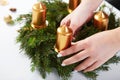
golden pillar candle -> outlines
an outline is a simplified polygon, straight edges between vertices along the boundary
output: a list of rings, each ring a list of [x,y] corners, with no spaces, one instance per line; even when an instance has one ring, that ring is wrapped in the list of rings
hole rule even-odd
[[[71,29],[68,27],[64,25],[59,27],[58,26],[57,33],[57,37],[55,47],[55,51],[58,52],[67,48],[71,46],[71,44],[73,33],[72,29]]]
[[[31,26],[34,28],[39,29],[45,27],[46,27],[46,7],[43,3],[39,2],[35,4],[34,4],[32,8],[32,21]]]
[[[68,12],[70,13],[80,4],[81,0],[69,0]]]
[[[99,11],[95,13],[94,18],[94,26],[98,28],[98,29],[104,31],[102,30],[107,30],[108,26],[109,19],[108,15],[104,12],[103,11]]]

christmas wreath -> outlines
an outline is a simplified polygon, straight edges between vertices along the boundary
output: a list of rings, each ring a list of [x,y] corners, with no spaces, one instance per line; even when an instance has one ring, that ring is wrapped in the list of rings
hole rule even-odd
[[[38,29],[34,29],[31,27],[32,15],[31,13],[25,14],[21,14],[15,21],[18,23],[24,22],[24,25],[20,28],[22,29],[18,30],[19,34],[17,38],[17,42],[20,43],[20,47],[21,51],[23,51],[31,60],[31,70],[33,71],[37,69],[39,71],[43,78],[46,78],[46,74],[49,73],[53,72],[53,69],[55,69],[59,76],[64,80],[69,80],[70,75],[74,68],[78,63],[63,67],[62,65],[61,67],[61,63],[64,59],[68,58],[66,57],[57,58],[57,52],[55,52],[54,47],[56,40],[56,30],[59,26],[60,22],[65,16],[69,14],[67,10],[67,8],[68,4],[63,2],[61,1],[63,0],[54,0],[51,2],[48,0],[44,0],[44,2],[47,8],[47,13],[46,17],[48,22],[49,22],[48,26],[46,28]],[[81,40],[89,36],[101,31],[101,30],[98,29],[94,27],[93,22],[93,20],[92,20],[87,23],[83,25],[82,29],[77,33],[76,40],[73,41],[76,41]],[[120,57],[115,55],[115,56],[108,61],[100,67],[97,69],[91,72],[83,73],[86,77],[92,80],[96,80],[96,78],[98,75],[99,71],[108,71],[109,69],[109,64],[116,63],[117,63],[120,61]],[[118,19],[115,19],[115,15],[112,11],[109,16],[109,22],[108,29],[113,29],[117,27],[120,23]],[[81,71],[80,73],[82,73]]]

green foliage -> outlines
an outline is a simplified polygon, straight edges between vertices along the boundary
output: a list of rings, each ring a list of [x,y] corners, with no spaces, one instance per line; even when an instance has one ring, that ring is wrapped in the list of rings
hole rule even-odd
[[[42,29],[37,29],[37,30],[32,28],[30,24],[31,22],[31,13],[25,14],[20,15],[16,20],[16,22],[20,23],[25,22],[25,24],[19,31],[18,30],[19,34],[17,38],[17,42],[20,43],[21,43],[20,48],[21,50],[25,52],[26,56],[27,54],[31,60],[31,71],[34,71],[35,69],[39,70],[39,71],[43,78],[45,78],[47,73],[53,72],[51,71],[54,69],[56,69],[57,72],[60,77],[62,77],[63,80],[69,80],[69,78],[75,66],[80,63],[73,64],[69,66],[62,67],[61,64],[61,62],[69,56],[60,58],[57,58],[57,54],[54,50],[54,47],[56,39],[56,31],[57,27],[59,27],[60,22],[63,18],[64,17],[68,14],[67,9],[67,4],[63,2],[61,1],[63,0],[53,0],[54,2],[49,1],[51,0],[44,0],[43,2],[46,4],[47,8],[47,19],[49,23],[47,27]],[[98,72],[101,71],[108,71],[109,69],[109,64],[113,63],[117,63],[120,61],[120,57],[119,56],[115,56],[112,58],[107,62],[96,70],[91,72],[83,73],[88,79],[92,80],[96,80],[97,75],[98,77]],[[88,23],[86,23],[80,31],[78,31],[75,42],[76,41],[83,39],[100,31],[101,30],[96,29],[93,25],[92,20]],[[109,17],[110,20],[109,25],[109,29],[112,29],[117,27],[119,25],[115,25],[118,24],[113,13],[111,13]]]

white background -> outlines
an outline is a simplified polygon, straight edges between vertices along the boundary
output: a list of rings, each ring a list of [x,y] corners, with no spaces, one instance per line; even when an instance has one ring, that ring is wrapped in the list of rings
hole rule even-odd
[[[36,1],[34,0],[8,0],[9,4],[10,5],[5,6],[1,6],[0,4],[0,80],[43,80],[40,75],[37,71],[33,72],[30,71],[30,68],[31,62],[26,55],[24,55],[23,51],[21,54],[19,49],[19,45],[18,43],[17,45],[15,40],[17,35],[18,35],[17,31],[20,27],[20,25],[10,26],[6,25],[4,21],[3,22],[3,17],[8,14],[12,15],[12,16],[14,19],[17,15],[30,12],[33,5]],[[111,70],[110,70],[107,72],[100,72],[100,75],[97,80],[120,80],[120,75],[119,77],[120,71],[120,64],[116,65],[117,64],[113,64],[109,66],[111,66]],[[77,73],[73,73],[72,78],[71,80],[88,80],[82,75]],[[60,80],[58,76],[56,75],[55,77],[55,73],[51,73],[46,79],[47,80]],[[12,7],[18,8],[16,13],[11,13],[8,9]],[[116,14],[119,16],[120,16],[120,12],[115,9],[114,9]],[[67,2],[68,2],[68,0],[64,0]]]

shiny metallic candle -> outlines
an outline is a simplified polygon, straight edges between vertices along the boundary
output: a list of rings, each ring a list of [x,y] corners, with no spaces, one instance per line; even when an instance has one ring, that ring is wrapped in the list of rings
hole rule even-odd
[[[71,46],[71,44],[73,33],[72,29],[71,29],[68,27],[64,25],[59,27],[58,26],[57,33],[57,37],[55,47],[55,51],[58,52],[67,48]]]
[[[94,18],[94,26],[98,28],[98,29],[104,31],[102,30],[107,30],[108,26],[109,19],[108,15],[104,12],[103,11],[99,11],[95,13]]]
[[[34,28],[38,29],[46,27],[46,7],[43,3],[39,2],[35,4],[34,4],[32,8],[32,21],[31,26]]]
[[[80,4],[81,0],[69,0],[68,12],[70,13]]]

